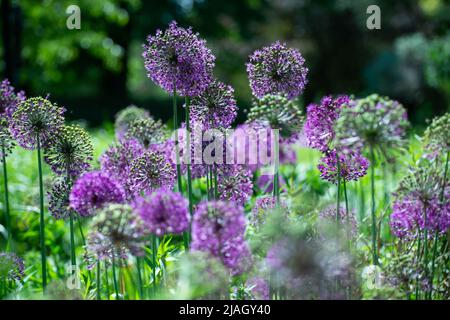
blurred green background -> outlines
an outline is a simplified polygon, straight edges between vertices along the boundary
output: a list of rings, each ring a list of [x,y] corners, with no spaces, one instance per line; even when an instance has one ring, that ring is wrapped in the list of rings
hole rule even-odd
[[[302,98],[303,105],[319,100],[325,94],[353,93],[358,96],[374,92],[389,96],[402,102],[408,110],[410,121],[419,126],[424,125],[427,119],[447,111],[450,97],[449,65],[450,49],[450,3],[445,0],[406,0],[398,1],[378,0],[229,0],[225,1],[195,0],[146,1],[142,0],[1,0],[0,75],[10,78],[17,88],[24,89],[29,96],[50,94],[51,99],[68,108],[67,116],[72,119],[85,119],[91,127],[112,120],[116,111],[132,103],[148,109],[157,117],[167,120],[171,117],[170,97],[148,79],[143,65],[142,46],[148,34],[153,34],[159,28],[164,29],[171,20],[175,19],[183,26],[191,26],[205,38],[217,58],[215,73],[218,78],[234,87],[240,108],[239,121],[243,120],[251,99],[245,67],[248,55],[257,49],[279,39],[301,50],[309,70],[309,82]],[[66,7],[75,4],[81,8],[81,30],[69,30],[66,26]],[[375,4],[381,8],[381,30],[370,30],[366,28],[367,6]]]

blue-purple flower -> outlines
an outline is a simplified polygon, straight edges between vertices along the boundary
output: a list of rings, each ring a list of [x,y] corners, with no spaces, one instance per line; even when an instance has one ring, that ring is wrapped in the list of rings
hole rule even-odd
[[[16,93],[10,83],[8,79],[4,79],[0,84],[0,118],[10,118],[14,112],[17,107],[18,103],[19,103],[25,100],[25,96],[23,91]]]
[[[369,161],[358,152],[350,151],[346,153],[341,153],[337,156],[335,150],[331,150],[324,155],[320,160],[318,168],[321,173],[321,178],[332,183],[337,184],[340,171],[340,176],[341,182],[344,178],[346,181],[355,181],[366,175],[369,165]],[[339,159],[339,171],[338,170],[338,157]]]
[[[253,187],[252,178],[253,176],[250,170],[240,165],[226,165],[224,166],[220,166],[217,171],[218,193],[220,200],[231,201],[241,205],[243,205],[249,200],[253,193]]]
[[[20,281],[24,277],[25,271],[24,263],[23,259],[17,256],[16,254],[8,252],[0,252],[0,281],[4,282],[9,281]]]

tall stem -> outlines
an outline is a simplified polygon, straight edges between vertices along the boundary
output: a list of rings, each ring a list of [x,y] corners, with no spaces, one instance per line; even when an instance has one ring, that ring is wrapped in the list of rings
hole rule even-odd
[[[177,95],[176,90],[174,85],[173,98],[173,127],[175,131],[175,144],[176,160],[177,182],[177,184],[178,192],[182,193],[182,187],[181,170],[179,154],[178,137],[178,127],[177,106]]]
[[[107,300],[110,300],[110,294],[108,273],[108,263],[105,259],[104,265],[105,271],[105,282],[106,288]]]
[[[116,276],[116,267],[115,256],[116,254],[114,249],[113,248],[112,259],[112,268],[113,278],[115,293],[116,297],[115,298],[115,300],[121,299],[119,297],[119,293],[118,284]]]
[[[188,193],[189,207],[189,211],[192,219],[193,213],[193,207],[192,184],[191,170],[190,155],[190,149],[191,151],[190,142],[190,102],[188,97],[185,97],[185,114],[186,132],[187,130],[186,137],[186,156],[188,161],[187,162],[187,185]],[[190,227],[189,230],[189,237],[187,238],[190,238]]]
[[[154,294],[156,294],[156,257],[157,252],[156,243],[156,235],[152,235],[152,266],[153,282]]]
[[[8,252],[11,244],[12,236],[12,234],[10,217],[9,202],[8,179],[7,173],[6,154],[6,152],[5,147],[2,142],[2,161],[3,165],[4,185],[4,194],[5,202],[4,206],[5,218],[6,227],[8,235],[7,244],[7,250]]]
[[[340,161],[339,158],[337,151],[336,152],[337,173],[337,188],[336,207],[336,222],[339,226],[340,220],[340,199],[341,175]]]
[[[378,265],[377,247],[377,228],[376,224],[375,205],[375,155],[374,150],[372,145],[370,145],[371,167],[371,209],[372,225],[371,230],[372,228],[372,245],[373,263],[374,265]]]
[[[47,283],[46,259],[45,244],[45,230],[44,209],[44,205],[43,182],[42,166],[41,157],[41,147],[39,134],[37,134],[37,144],[38,166],[39,180],[40,202],[40,241],[41,253],[42,275],[42,281],[43,291],[45,292],[46,287]]]
[[[100,288],[101,280],[101,265],[100,260],[97,260],[97,279],[96,288],[97,300],[101,300]]]
[[[275,164],[275,170],[273,184],[274,198],[275,196],[276,205],[279,206],[280,199],[279,180],[279,139],[278,134],[275,134],[274,148]]]
[[[138,276],[139,291],[140,299],[144,299],[144,295],[143,284],[142,277],[141,266],[140,257],[136,257],[137,270]]]
[[[74,231],[73,216],[73,212],[71,211],[69,212],[70,220],[70,235],[71,253],[71,260],[72,268],[72,273],[75,272],[76,262],[75,248]]]
[[[218,197],[218,183],[217,174],[217,170],[218,169],[214,168],[214,197],[217,201]]]

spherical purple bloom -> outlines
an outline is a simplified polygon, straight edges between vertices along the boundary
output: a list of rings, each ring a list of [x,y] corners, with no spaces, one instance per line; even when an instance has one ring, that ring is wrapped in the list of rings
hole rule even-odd
[[[19,103],[25,100],[25,96],[23,91],[16,93],[15,92],[8,79],[4,79],[0,84],[0,118],[10,118],[14,112],[17,107],[18,103]]]
[[[37,148],[38,138],[41,147],[46,148],[51,142],[54,137],[64,125],[64,119],[63,115],[66,109],[60,107],[46,99],[39,97],[34,98],[30,98],[19,103],[10,120],[10,130],[12,135],[19,145],[27,149],[33,149]]]
[[[270,46],[256,51],[250,56],[250,60],[247,64],[247,70],[253,95],[260,98],[267,94],[286,94],[289,99],[295,98],[301,94],[307,82],[306,78],[308,70],[304,65],[305,61],[301,54],[297,49],[289,48],[283,43],[277,41]]]
[[[355,216],[354,210],[349,210],[348,217],[346,211],[344,207],[339,208],[338,220],[340,224],[349,226],[350,233],[353,238],[357,235],[357,222]],[[329,223],[336,223],[336,206],[333,205],[326,208],[319,213],[319,218],[323,221]]]
[[[108,174],[100,171],[86,172],[77,179],[72,189],[70,196],[70,207],[76,211],[81,216],[91,216],[95,214],[97,210],[103,208],[106,204],[113,203],[123,203],[125,200],[125,193],[121,185]]]
[[[272,210],[276,208],[276,202],[275,198],[271,195],[265,195],[265,196],[257,198],[251,212],[250,219],[250,223],[253,227],[257,229],[261,227],[265,223],[267,219],[267,214]],[[282,209],[286,209],[287,207],[285,202],[281,200],[280,205]]]
[[[228,166],[222,166],[218,168],[217,174],[218,188],[218,192],[220,200],[232,201],[237,203],[243,205],[249,200],[253,193],[252,175],[251,171],[240,165],[230,165]]]
[[[334,125],[339,116],[342,106],[349,103],[349,97],[345,96],[338,97],[334,99],[330,96],[326,96],[321,99],[320,104],[310,104],[307,108],[307,118],[304,127],[304,132],[309,146],[322,152],[328,151],[330,147],[330,144],[333,140],[335,136]]]
[[[23,259],[17,256],[16,254],[8,252],[0,252],[0,281],[20,281],[24,276],[25,272],[25,268]]]
[[[168,136],[168,131],[166,126],[159,120],[155,120],[150,117],[144,118],[136,119],[128,124],[128,128],[122,140],[135,140],[141,144],[145,148],[150,148],[152,145],[160,143],[166,140]]]
[[[345,181],[355,181],[362,177],[366,175],[369,165],[369,161],[358,152],[350,151],[350,150],[346,153],[339,153],[340,180],[345,179]],[[321,178],[332,183],[337,184],[338,180],[338,165],[336,151],[332,150],[327,152],[325,156],[320,159],[320,163],[318,166],[318,168],[321,173]]]
[[[146,228],[153,234],[160,236],[167,234],[180,234],[189,229],[189,225],[190,217],[188,209],[188,202],[180,193],[167,190],[161,190],[161,189],[142,197],[140,197],[135,200],[134,207],[144,222]]]
[[[250,291],[252,296],[254,300],[268,300],[270,299],[269,290],[269,286],[267,281],[261,277],[253,277],[247,281],[246,285],[251,288]]]
[[[155,151],[147,151],[131,162],[127,183],[129,190],[136,196],[146,192],[151,192],[160,188],[169,190],[173,188],[175,183],[176,173],[170,162],[165,157],[162,153]]]
[[[237,108],[236,101],[234,97],[234,88],[219,81],[213,81],[204,92],[192,99],[190,105],[190,116],[192,121],[201,125],[204,130],[221,127],[226,128],[230,127],[237,115]]]
[[[66,179],[58,178],[53,181],[51,186],[47,194],[48,198],[48,208],[51,215],[56,219],[67,219],[70,215],[70,201],[69,199],[71,191],[71,186]]]
[[[123,109],[118,112],[115,117],[115,125],[114,123],[116,137],[120,141],[123,139],[125,134],[128,129],[129,125],[135,120],[139,119],[150,118],[151,117],[150,113],[146,110],[133,105],[131,105]]]
[[[220,259],[233,275],[240,274],[249,268],[251,260],[249,249],[245,241],[244,236],[246,225],[246,221],[242,207],[229,202],[219,201],[213,201],[209,202],[203,201],[196,208],[192,225],[192,241],[191,248],[194,250],[208,252],[213,256]]]
[[[147,37],[148,44],[144,46],[144,51],[143,55],[148,76],[158,85],[171,94],[175,92],[180,95],[185,96],[197,96],[203,92],[209,85],[212,80],[212,72],[214,65],[215,57],[206,46],[206,41],[199,38],[198,34],[193,33],[191,28],[186,29],[179,27],[173,20],[165,31],[157,30],[156,35]]]

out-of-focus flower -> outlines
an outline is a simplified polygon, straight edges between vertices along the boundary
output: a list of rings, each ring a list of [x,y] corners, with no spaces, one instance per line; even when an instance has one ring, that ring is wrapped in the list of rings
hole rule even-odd
[[[148,44],[144,46],[144,51],[143,56],[145,60],[145,66],[149,78],[158,85],[171,94],[175,92],[180,95],[185,96],[197,96],[203,92],[209,85],[212,80],[212,71],[214,67],[215,57],[206,46],[206,41],[199,38],[198,34],[193,33],[191,28],[186,29],[179,27],[174,20],[165,31],[157,30],[156,35],[147,37]]]
[[[204,202],[199,203],[196,209],[192,225],[192,241],[191,248],[194,250],[208,252],[213,256],[219,258],[222,262],[230,271],[234,275],[240,274],[248,270],[251,264],[251,254],[247,244],[244,238],[246,223],[242,207],[229,202],[219,201]]]
[[[237,108],[236,101],[234,97],[234,91],[232,87],[221,82],[217,81],[213,81],[204,92],[197,96],[192,98],[190,106],[190,116],[192,121],[199,125],[201,125],[203,130],[220,127],[225,128],[229,128],[237,116]]]
[[[322,152],[328,151],[335,136],[334,125],[339,116],[341,108],[345,105],[349,103],[349,96],[341,96],[333,99],[331,96],[326,96],[321,99],[320,104],[310,104],[307,108],[307,116],[304,127],[304,132],[309,146]]]
[[[15,143],[10,133],[7,121],[5,118],[0,118],[0,163],[4,162],[3,161],[3,158],[7,156],[11,152],[15,145]]]
[[[44,159],[50,166],[55,173],[60,174],[67,174],[71,176],[76,176],[90,169],[90,163],[93,158],[93,148],[91,140],[88,133],[83,129],[75,125],[65,125],[52,139],[52,141],[46,149],[44,153]]]
[[[121,185],[107,174],[100,171],[86,172],[78,178],[75,183],[70,194],[70,206],[81,216],[91,216],[95,214],[97,210],[101,209],[106,205],[110,203],[123,203],[125,199],[125,193]]]
[[[301,54],[297,49],[289,48],[284,44],[277,41],[268,47],[265,47],[260,50],[256,50],[250,57],[249,62],[246,66],[252,92],[256,97],[261,98],[267,94],[286,94],[289,99],[295,98],[301,94],[307,82],[306,76],[309,70],[304,66],[305,61]]]
[[[122,140],[131,122],[135,120],[140,119],[151,118],[150,114],[147,110],[138,107],[134,105],[130,105],[117,113],[115,117],[115,133],[118,140]]]
[[[19,103],[25,100],[25,95],[23,91],[16,93],[15,92],[8,79],[4,79],[0,84],[0,118],[4,118],[6,121],[6,118],[10,118],[14,112],[17,107],[18,103]]]
[[[179,234],[189,229],[189,225],[190,217],[188,209],[188,201],[179,193],[168,190],[158,190],[150,194],[136,199],[133,206],[142,219],[147,230],[151,233],[160,236],[167,234]]]
[[[243,166],[237,165],[231,165],[229,166],[222,166],[217,170],[218,192],[220,200],[235,202],[238,204],[243,205],[248,201],[253,193],[252,172]]]
[[[69,217],[71,208],[70,207],[70,201],[69,199],[71,191],[71,186],[66,179],[58,178],[53,181],[51,186],[47,193],[49,206],[48,207],[50,214],[57,219],[66,219]]]
[[[263,174],[258,177],[256,183],[262,193],[267,194],[269,194],[273,192],[273,183],[274,177],[273,175],[269,175]],[[279,182],[280,192],[284,191],[286,185],[285,181],[281,175],[279,175]]]
[[[146,192],[151,192],[160,188],[170,190],[174,187],[176,172],[171,164],[162,153],[154,151],[147,151],[131,162],[127,184],[130,191],[135,195],[139,195]]]
[[[251,298],[254,300],[268,300],[270,299],[270,295],[269,286],[267,281],[261,277],[252,277],[247,281],[246,285],[250,288]]]
[[[60,107],[46,99],[39,97],[31,98],[19,103],[10,120],[10,130],[12,135],[19,145],[27,149],[33,149],[37,148],[38,137],[39,138],[40,147],[47,148],[55,136],[62,128],[64,124],[64,119],[63,115],[66,109]]]
[[[168,132],[166,126],[159,120],[155,120],[149,117],[134,120],[128,124],[128,128],[125,134],[125,139],[130,140],[134,139],[140,143],[144,148],[148,148],[155,144],[161,143],[166,140],[168,136]]]
[[[338,155],[339,159],[340,176],[341,182],[344,178],[346,181],[355,181],[362,177],[366,175],[369,165],[369,161],[358,152],[350,151],[346,153],[341,153]],[[338,179],[338,161],[335,149],[327,152],[325,156],[321,158],[319,163],[318,168],[321,173],[321,178],[337,185]]]
[[[339,213],[337,218],[336,213],[337,210],[335,205],[331,205],[323,210],[319,214],[319,222],[324,222],[328,224],[335,224],[338,217],[338,221],[340,225],[345,225],[349,227],[350,234],[352,237],[356,237],[358,232],[357,221],[355,215],[354,210],[349,210],[348,217],[345,208],[341,207],[339,209]]]
[[[3,283],[3,281],[20,281],[24,277],[25,271],[24,263],[23,259],[17,256],[16,254],[7,252],[0,252],[0,279]]]
[[[425,131],[424,136],[424,146],[425,152],[428,157],[434,158],[437,156],[442,155],[446,156],[446,155],[450,150],[450,113],[447,113],[442,116],[434,119]]]
[[[257,198],[254,207],[252,208],[251,215],[249,221],[252,226],[256,229],[259,229],[263,225],[264,225],[267,219],[268,214],[273,210],[275,210],[276,206],[276,202],[275,197],[269,195],[265,195],[265,196]],[[280,207],[283,211],[287,209],[286,203],[283,201],[280,202]]]

